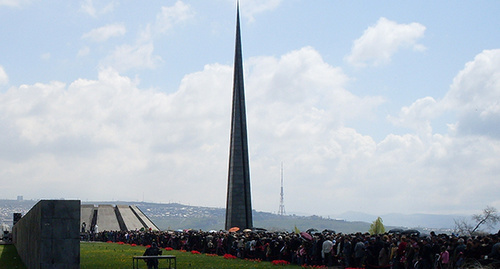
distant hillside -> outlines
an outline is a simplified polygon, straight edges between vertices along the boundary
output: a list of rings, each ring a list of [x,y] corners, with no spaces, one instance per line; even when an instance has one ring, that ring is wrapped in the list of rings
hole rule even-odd
[[[93,202],[82,202],[82,204],[110,204],[114,205],[119,204],[135,205],[139,208],[162,230],[197,229],[206,231],[211,230],[220,230],[224,229],[225,217],[225,208],[217,208],[190,206],[174,203],[164,204],[140,202],[112,201],[95,201]],[[306,230],[310,228],[315,228],[319,230],[329,229],[334,231],[347,233],[356,232],[366,232],[369,228],[369,223],[363,222],[351,222],[324,218],[316,216],[280,216],[275,214],[253,211],[254,227],[264,228],[270,230],[284,230],[291,231],[296,227],[301,230]],[[17,200],[0,200],[0,220],[10,225],[12,224],[12,214],[15,212],[25,214],[38,202],[34,200],[15,201]]]
[[[164,204],[136,202],[91,202],[102,204],[124,204],[135,205],[141,209],[160,229],[165,230],[193,229],[206,231],[213,230],[220,230],[224,229],[225,223],[225,208],[217,208],[190,206],[174,203]],[[306,230],[310,228],[315,228],[321,230],[328,229],[343,233],[362,232],[368,231],[370,224],[365,222],[352,222],[322,218],[323,217],[313,216],[306,217],[300,216],[280,216],[275,214],[263,212],[253,211],[253,219],[255,227],[264,228],[268,230],[283,230],[292,231],[295,226],[300,230]]]
[[[225,219],[225,209],[221,208],[211,208],[189,207],[182,205],[170,204],[164,205],[161,209],[171,213],[167,215],[154,214],[160,210],[154,205],[148,204],[138,205],[162,230],[194,229],[205,230],[219,230],[224,229]],[[345,233],[360,232],[364,232],[368,231],[370,224],[365,222],[352,222],[342,221],[313,216],[306,217],[298,216],[284,216],[263,212],[254,211],[253,216],[254,226],[273,231],[292,231],[296,226],[301,232],[310,228],[315,228],[321,231],[327,229]],[[184,214],[186,210],[192,215]]]
[[[424,227],[431,228],[450,229],[454,228],[454,220],[466,217],[467,216],[455,215],[448,215],[426,214],[385,214],[380,216],[383,219],[384,225],[396,226],[411,227]],[[379,216],[363,213],[357,212],[346,212],[339,215],[336,218],[352,220],[371,222]]]
[[[82,202],[82,204],[120,204],[135,205],[139,208],[162,230],[197,229],[208,231],[224,229],[225,208],[217,208],[190,206],[173,203],[165,204],[141,202],[113,201],[95,201],[93,202]],[[326,218],[318,216],[301,216],[293,215],[281,216],[270,213],[253,211],[254,226],[271,230],[284,230],[291,231],[296,227],[301,231],[313,228],[321,231],[327,229],[344,233],[367,232],[371,224],[378,216],[356,212],[348,212],[340,215],[335,219]],[[451,228],[454,223],[453,219],[458,216],[446,215],[434,215],[416,214],[412,215],[396,214],[381,215],[387,229],[398,227],[418,228],[425,231],[425,227],[438,228]],[[24,214],[38,201],[32,200],[17,201],[13,200],[0,200],[0,221],[11,225],[13,212],[18,212]],[[445,232],[445,230],[433,229],[437,231]]]

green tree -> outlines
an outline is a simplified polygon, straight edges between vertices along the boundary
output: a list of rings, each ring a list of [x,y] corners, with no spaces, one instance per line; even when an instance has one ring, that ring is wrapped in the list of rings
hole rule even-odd
[[[383,224],[383,221],[381,217],[378,217],[370,226],[369,233],[373,235],[380,234],[384,234],[385,232],[385,228]]]

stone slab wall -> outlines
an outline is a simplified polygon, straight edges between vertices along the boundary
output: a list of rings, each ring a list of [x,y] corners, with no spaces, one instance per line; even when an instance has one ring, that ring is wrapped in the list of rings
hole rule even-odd
[[[97,221],[98,229],[99,232],[106,231],[120,231],[120,227],[117,218],[113,205],[98,205]]]
[[[145,228],[150,228],[155,231],[158,231],[159,229],[137,206],[130,206],[130,207],[140,219],[144,222],[146,226]]]
[[[40,200],[13,228],[13,241],[21,258],[26,266],[31,269],[62,268],[72,269],[80,267],[80,244],[79,240],[80,216],[80,200]]]
[[[117,205],[118,210],[119,210],[127,230],[139,230],[144,227],[140,220],[139,219],[134,213],[130,207],[131,206],[125,205]]]

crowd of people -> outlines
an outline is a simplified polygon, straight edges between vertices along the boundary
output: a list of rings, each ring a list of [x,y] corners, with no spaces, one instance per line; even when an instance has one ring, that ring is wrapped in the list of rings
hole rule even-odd
[[[429,269],[447,269],[468,267],[471,263],[486,265],[500,266],[500,233],[467,237],[432,233],[427,236],[422,236],[417,233],[412,234],[390,233],[379,235],[371,235],[367,233],[344,234],[326,230],[322,232],[316,231],[307,233],[287,232],[249,231],[244,232],[212,231],[208,232],[191,230],[179,231],[149,231],[103,231],[84,238],[99,241],[123,242],[128,244],[149,245],[155,243],[158,247],[220,255],[230,254],[240,258],[257,259],[264,261],[283,260],[294,264],[320,266],[339,266],[349,268],[362,268]]]

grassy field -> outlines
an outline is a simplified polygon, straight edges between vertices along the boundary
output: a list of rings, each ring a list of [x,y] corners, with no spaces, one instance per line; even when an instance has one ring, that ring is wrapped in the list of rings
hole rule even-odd
[[[12,245],[0,245],[0,269],[6,269],[15,268],[24,269],[26,268],[21,261],[18,255],[16,248]]]
[[[145,252],[145,247],[139,246],[122,245],[114,243],[94,243],[82,242],[80,246],[81,261],[80,268],[84,269],[107,268],[132,268],[132,256],[140,256]],[[230,268],[302,268],[294,265],[279,266],[274,265],[269,262],[263,262],[250,260],[234,259],[228,259],[218,256],[211,256],[203,254],[192,254],[191,252],[171,251],[163,250],[163,255],[175,255],[177,258],[177,268],[207,268],[205,269],[215,268],[219,269]],[[21,262],[14,245],[0,245],[0,269],[7,268],[26,268]],[[140,268],[147,268],[145,262],[139,261]],[[166,261],[160,261],[160,268],[164,263]]]

